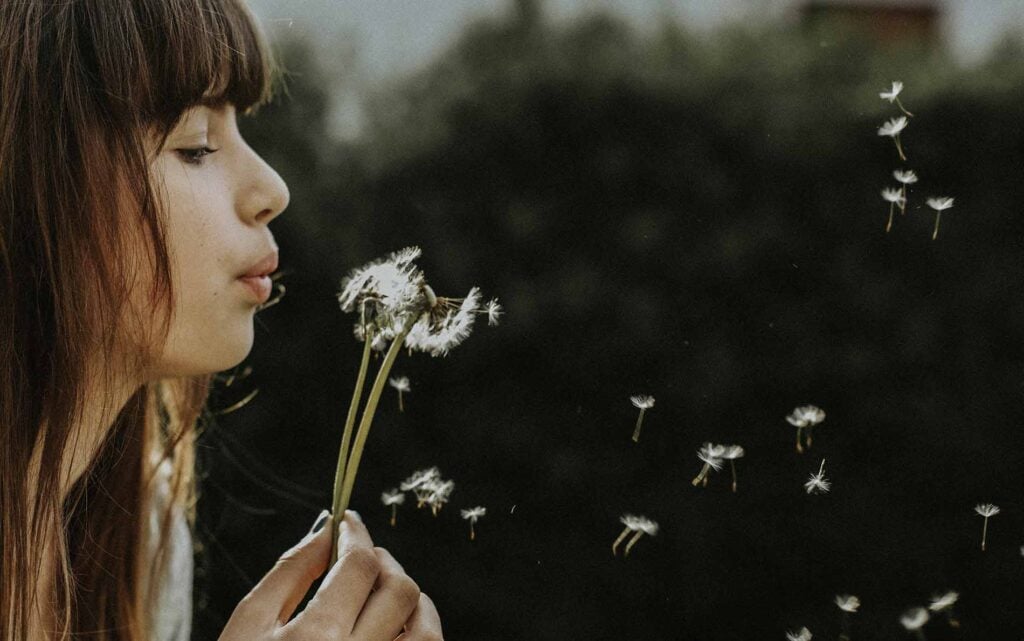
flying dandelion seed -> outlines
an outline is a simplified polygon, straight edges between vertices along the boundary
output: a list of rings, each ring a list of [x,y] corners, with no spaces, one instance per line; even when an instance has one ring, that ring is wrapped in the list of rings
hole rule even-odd
[[[454,482],[450,480],[445,481],[437,478],[428,481],[413,490],[417,499],[417,509],[427,505],[431,507],[432,514],[436,517],[438,513],[445,503],[447,503],[454,488]]]
[[[999,514],[1000,510],[998,506],[991,504],[979,504],[974,508],[976,513],[984,518],[983,533],[981,544],[981,550],[985,551],[986,547],[987,527],[988,519],[992,516]]]
[[[434,480],[440,479],[441,471],[436,466],[416,471],[400,485],[401,491],[408,491],[415,490]]]
[[[404,493],[396,489],[394,489],[382,493],[381,500],[384,505],[391,507],[391,512],[390,525],[395,528],[397,515],[397,506],[404,504],[405,498],[406,498]]]
[[[498,325],[500,316],[504,314],[502,306],[498,303],[497,299],[493,299],[487,303],[486,312],[488,319],[488,326],[494,326]]]
[[[851,595],[837,595],[833,601],[841,611],[841,622],[842,632],[839,638],[847,641],[851,640],[850,631],[849,615],[857,612],[860,606],[860,601],[858,597]]]
[[[896,169],[893,173],[894,178],[901,183],[901,194],[902,198],[901,207],[901,215],[905,215],[906,201],[906,190],[908,185],[916,183],[919,180],[914,171],[910,170],[902,170]]]
[[[900,116],[886,121],[878,130],[878,135],[892,137],[898,152],[900,159],[905,162],[907,159],[902,148],[899,136],[901,132],[905,129],[908,124],[908,119],[904,116]]]
[[[950,197],[935,197],[926,199],[927,205],[936,211],[935,227],[933,233],[932,239],[936,240],[939,229],[940,219],[942,211],[950,208],[953,206],[954,198]]]
[[[726,447],[724,452],[721,457],[722,459],[730,461],[729,462],[732,474],[732,492],[737,492],[737,478],[735,466],[735,460],[745,456],[745,451],[743,447],[738,445],[731,445]]]
[[[639,408],[639,414],[632,438],[634,442],[638,442],[640,435],[643,417],[646,410],[651,408],[655,405],[655,400],[653,396],[643,395],[630,396],[630,400],[634,407]]]
[[[883,199],[890,204],[888,220],[885,230],[887,234],[891,229],[895,207],[899,206],[902,211],[905,207],[905,199],[900,189],[888,188],[884,188],[881,192]]]
[[[893,81],[891,88],[889,91],[879,93],[880,98],[888,100],[891,104],[895,102],[899,108],[906,116],[911,117],[914,115],[905,109],[898,97],[903,89],[903,83],[900,81]]]
[[[630,514],[624,514],[619,521],[625,525],[625,529],[615,541],[612,546],[613,556],[616,555],[617,547],[623,542],[630,532],[634,532],[634,535],[627,545],[624,551],[624,556],[628,556],[629,552],[644,533],[654,537],[659,532],[659,525],[655,522],[643,516],[637,516]]]
[[[726,449],[724,445],[713,444],[709,442],[705,442],[697,453],[698,459],[704,463],[698,475],[691,481],[694,486],[700,484],[707,485],[709,471],[713,469],[716,472],[721,470]]]
[[[952,606],[957,602],[959,595],[956,591],[949,591],[944,594],[933,597],[929,606],[929,610],[936,613],[941,612],[945,613],[949,626],[955,628],[960,628],[960,623],[954,616],[952,610]]]
[[[920,641],[924,641],[925,637],[921,628],[928,622],[930,617],[928,611],[922,607],[917,607],[906,611],[900,616],[900,622],[906,630],[914,633]]]
[[[486,507],[478,506],[467,510],[467,509],[461,510],[461,516],[464,520],[468,520],[470,524],[470,540],[475,540],[475,531],[474,526],[479,517],[486,515]]]
[[[388,381],[390,386],[397,390],[399,401],[399,408],[400,412],[404,412],[403,397],[403,393],[407,393],[411,391],[410,381],[408,377],[402,376],[403,377],[391,378]]]
[[[806,445],[809,449],[812,444],[811,428],[825,420],[825,412],[814,405],[798,406],[785,418],[792,425],[797,427],[796,446],[796,451],[801,454],[805,451],[801,441],[802,430],[807,429],[806,440]]]
[[[804,485],[805,489],[808,494],[823,493],[827,493],[830,489],[832,483],[824,478],[824,469],[825,459],[822,460],[818,473],[811,473],[808,481]]]
[[[798,632],[787,631],[786,634],[787,641],[811,641],[812,637],[812,633],[806,627],[802,627]]]

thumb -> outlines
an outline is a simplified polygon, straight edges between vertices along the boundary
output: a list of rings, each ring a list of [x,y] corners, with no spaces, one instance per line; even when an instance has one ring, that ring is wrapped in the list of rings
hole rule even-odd
[[[331,516],[327,510],[322,510],[311,530],[294,546],[286,551],[253,589],[246,598],[258,611],[276,619],[281,625],[287,623],[312,584],[328,567],[331,549]]]

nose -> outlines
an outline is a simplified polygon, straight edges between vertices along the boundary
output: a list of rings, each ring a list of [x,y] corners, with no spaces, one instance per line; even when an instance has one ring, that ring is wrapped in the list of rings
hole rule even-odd
[[[241,192],[239,200],[240,214],[251,224],[268,224],[286,209],[290,200],[289,188],[279,174],[246,144],[244,147],[248,162],[243,163],[242,171]]]

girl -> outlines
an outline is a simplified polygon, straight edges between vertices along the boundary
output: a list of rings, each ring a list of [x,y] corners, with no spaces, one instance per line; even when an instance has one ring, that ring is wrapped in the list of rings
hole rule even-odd
[[[0,3],[0,367],[0,641],[83,638],[124,641],[188,639],[190,618],[191,528],[194,522],[193,438],[212,375],[244,360],[253,342],[253,314],[269,295],[269,273],[277,268],[277,250],[268,225],[288,206],[289,194],[280,177],[240,137],[236,119],[270,100],[275,68],[262,33],[241,0],[5,0]],[[420,640],[442,638],[435,607],[387,552],[375,546],[354,512],[345,514],[340,526],[339,562],[328,571],[330,516],[323,513],[310,533],[277,563],[235,610],[220,638],[224,641],[284,639]],[[304,611],[294,612],[315,579],[328,572]]]

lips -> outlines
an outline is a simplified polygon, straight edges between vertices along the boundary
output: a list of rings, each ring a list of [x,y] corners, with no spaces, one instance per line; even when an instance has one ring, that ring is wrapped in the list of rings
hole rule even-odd
[[[270,297],[273,286],[269,274],[275,271],[278,266],[278,252],[275,250],[269,255],[255,263],[245,272],[238,276],[239,280],[260,304],[265,303]]]

